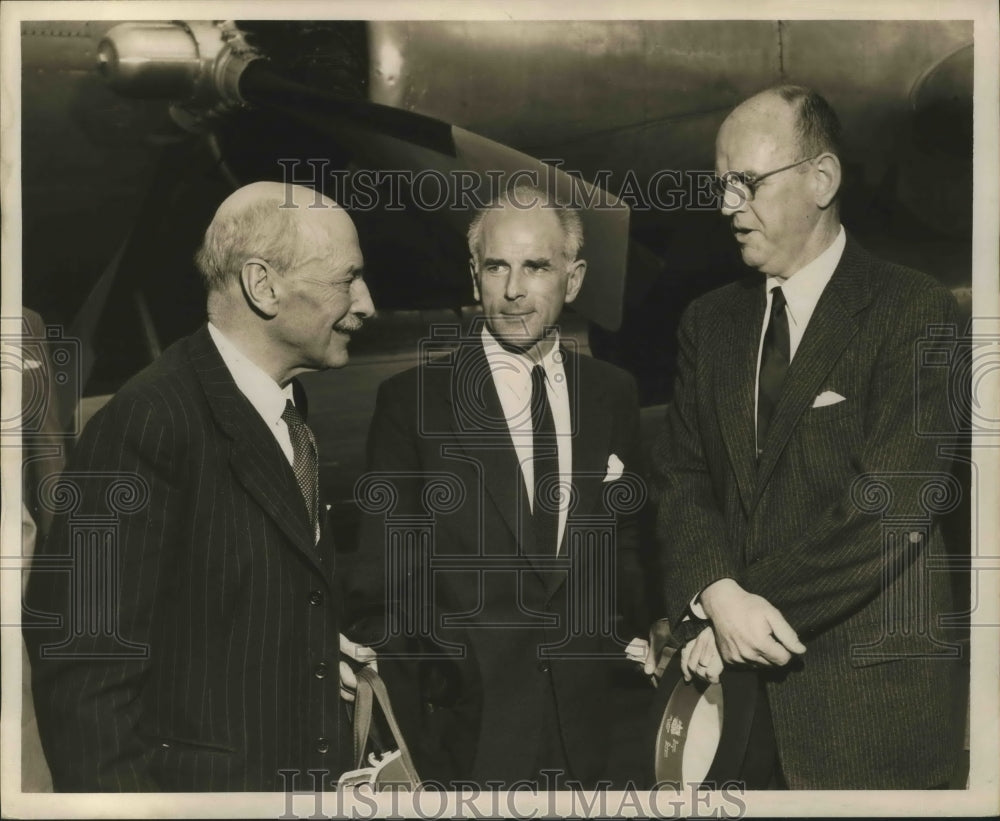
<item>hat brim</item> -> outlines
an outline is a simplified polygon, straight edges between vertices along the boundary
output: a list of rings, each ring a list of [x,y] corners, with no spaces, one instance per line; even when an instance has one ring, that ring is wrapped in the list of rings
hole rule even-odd
[[[684,681],[680,666],[680,653],[676,652],[666,666],[651,704],[645,744],[651,755],[653,783],[675,783],[681,787],[692,784],[717,787],[727,782],[739,780],[746,755],[757,702],[758,676],[753,670],[727,669],[721,674],[719,684],[711,684],[695,678],[689,683]]]

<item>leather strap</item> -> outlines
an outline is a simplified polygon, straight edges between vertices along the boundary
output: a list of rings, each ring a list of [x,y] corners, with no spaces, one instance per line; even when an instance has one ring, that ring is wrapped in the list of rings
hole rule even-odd
[[[358,682],[355,696],[353,728],[355,769],[361,768],[364,764],[364,755],[370,731],[372,717],[373,695],[372,688],[367,678],[362,676],[362,672],[368,668],[357,671]]]
[[[377,701],[392,735],[405,768],[412,778],[415,784],[419,783],[419,778],[407,745],[392,709],[387,690],[383,681],[370,666],[366,666],[357,671],[358,683],[355,702],[354,729],[354,742],[355,768],[359,769],[364,766],[364,754],[371,728],[373,701]]]

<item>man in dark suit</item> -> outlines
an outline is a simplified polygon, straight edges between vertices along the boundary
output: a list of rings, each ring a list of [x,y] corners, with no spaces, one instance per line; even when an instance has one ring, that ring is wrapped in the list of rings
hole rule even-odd
[[[930,788],[947,782],[959,744],[950,710],[957,649],[935,635],[937,617],[951,609],[947,577],[927,571],[927,557],[944,551],[935,515],[956,491],[930,432],[948,429],[947,367],[917,369],[919,344],[937,327],[956,321],[950,292],[923,274],[875,259],[845,233],[838,220],[837,195],[841,180],[837,117],[822,97],[802,87],[785,86],[763,92],[737,107],[720,128],[715,151],[723,208],[752,276],[696,299],[682,319],[676,392],[656,454],[658,513],[670,623],[685,637],[698,633],[682,650],[684,672],[715,681],[724,665],[753,665],[763,681],[755,727],[757,786],[804,788]]]
[[[632,591],[626,604],[638,607],[635,516],[645,491],[632,472],[637,464],[638,407],[634,382],[626,372],[579,354],[558,333],[563,303],[572,302],[582,286],[587,264],[579,255],[583,238],[579,215],[551,203],[543,192],[519,187],[477,215],[468,231],[473,287],[485,315],[467,336],[440,334],[437,344],[451,350],[387,381],[380,387],[369,439],[370,472],[359,487],[359,502],[366,511],[357,563],[351,584],[356,640],[374,646],[422,779],[441,782],[471,781],[485,787],[508,788],[522,780],[553,789],[568,778],[592,784],[605,769],[612,718],[606,693],[613,667],[625,664],[614,602],[621,588]]]
[[[208,325],[172,346],[153,364],[130,380],[87,425],[59,485],[50,488],[50,504],[58,509],[51,534],[36,557],[26,599],[29,614],[49,627],[26,627],[39,726],[56,791],[281,790],[291,785],[280,770],[296,772],[295,788],[313,789],[307,768],[339,772],[338,670],[342,650],[370,659],[339,636],[332,549],[317,485],[317,456],[295,375],[346,364],[348,339],[374,309],[361,274],[363,262],[353,224],[341,207],[307,188],[259,182],[240,189],[220,204],[196,259],[207,288]]]

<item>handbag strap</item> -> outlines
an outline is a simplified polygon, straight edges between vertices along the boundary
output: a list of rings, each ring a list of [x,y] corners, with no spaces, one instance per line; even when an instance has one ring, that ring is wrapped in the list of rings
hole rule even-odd
[[[364,766],[364,755],[370,731],[372,717],[373,697],[372,687],[369,679],[362,676],[360,669],[357,673],[357,684],[354,707],[353,732],[355,769],[359,769]]]
[[[354,747],[356,768],[361,768],[364,763],[364,753],[371,727],[373,700],[377,700],[400,754],[403,763],[407,770],[416,778],[416,770],[408,748],[391,706],[388,693],[383,681],[371,666],[366,666],[357,671],[358,684],[356,693],[354,725]]]

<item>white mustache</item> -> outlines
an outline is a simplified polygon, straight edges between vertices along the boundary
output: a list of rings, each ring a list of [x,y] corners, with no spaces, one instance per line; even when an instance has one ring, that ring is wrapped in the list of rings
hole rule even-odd
[[[353,334],[360,330],[363,326],[362,320],[356,317],[346,317],[334,324],[334,329],[342,333],[349,334]]]

